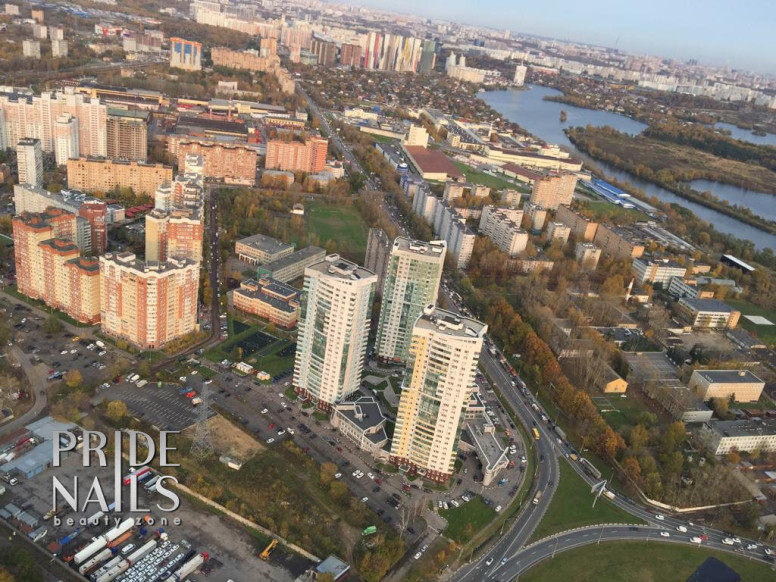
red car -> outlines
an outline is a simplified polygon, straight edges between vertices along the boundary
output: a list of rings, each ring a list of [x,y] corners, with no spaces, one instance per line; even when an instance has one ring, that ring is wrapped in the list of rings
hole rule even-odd
[[[375,480],[376,484],[378,485],[382,485],[382,480],[378,478],[378,479]]]
[[[274,429],[275,427],[274,423],[271,423],[269,426],[270,429]]]
[[[186,397],[187,399],[191,399],[195,397],[198,394],[194,391],[190,391],[186,393]]]
[[[702,541],[708,541],[708,536],[704,534],[704,535],[699,536]]]

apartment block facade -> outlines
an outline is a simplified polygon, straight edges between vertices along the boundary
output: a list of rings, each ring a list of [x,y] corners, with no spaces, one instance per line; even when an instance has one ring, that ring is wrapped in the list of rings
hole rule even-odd
[[[190,71],[197,71],[201,70],[202,43],[173,37],[170,40],[170,67]]]
[[[304,397],[308,397],[320,407],[327,410],[359,389],[366,350],[377,277],[374,273],[336,255],[328,255],[325,260],[305,269],[305,278],[294,371],[294,387]]]
[[[452,476],[467,407],[473,390],[480,353],[487,328],[486,324],[436,308],[432,305],[426,308],[413,326],[407,377],[402,387],[395,429],[391,446],[390,459],[402,472],[420,475],[429,480],[444,482]]]
[[[35,138],[24,138],[18,142],[16,146],[17,160],[17,171],[20,184],[28,184],[34,186],[42,186],[43,182],[43,154],[40,140]]]
[[[256,180],[256,176],[258,155],[256,149],[240,144],[226,144],[203,140],[181,140],[177,146],[178,169],[184,168],[186,157],[192,155],[201,156],[203,161],[203,177],[208,178],[220,179],[229,184],[253,185]]]
[[[530,202],[552,210],[556,209],[562,205],[571,205],[578,178],[572,173],[561,172],[563,173],[551,173],[535,180],[530,198]]]
[[[199,264],[188,259],[171,259],[165,262],[140,262],[132,252],[118,253],[107,253],[100,257],[101,285],[101,324],[103,332],[117,338],[123,339],[143,349],[157,349],[174,340],[198,330],[197,318],[199,275]]]
[[[70,159],[67,163],[67,171],[68,185],[72,188],[88,192],[109,192],[116,187],[131,187],[136,194],[153,195],[157,187],[163,183],[172,181],[172,167],[161,164],[149,164],[82,157],[77,159]]]
[[[556,209],[555,219],[569,226],[572,234],[577,241],[592,242],[595,238],[599,225],[598,223],[591,220],[574,211],[568,205],[561,205]]]
[[[699,398],[705,401],[715,398],[734,399],[739,402],[757,402],[760,398],[765,385],[764,381],[750,371],[744,370],[694,370],[688,384],[689,388],[695,391]]]
[[[377,335],[376,352],[378,358],[392,362],[407,362],[413,325],[426,306],[436,303],[446,255],[446,245],[445,241],[424,242],[398,236],[393,243],[387,263]]]
[[[145,111],[138,111],[114,109],[108,109],[108,113],[106,125],[107,157],[114,160],[120,160],[146,162],[147,158],[148,127],[149,113]]]
[[[529,238],[528,232],[522,229],[519,222],[513,222],[510,218],[510,210],[502,211],[502,209],[491,206],[484,206],[479,226],[480,233],[492,240],[497,247],[512,257],[516,256],[526,250]]]
[[[197,263],[202,263],[204,223],[200,209],[176,209],[166,212],[154,209],[145,216],[145,255],[146,261],[166,261],[171,258],[180,259],[187,259]]]
[[[309,137],[305,141],[274,139],[268,141],[265,163],[265,169],[275,169],[296,172],[316,173],[321,172],[325,169],[328,140],[321,137]]]

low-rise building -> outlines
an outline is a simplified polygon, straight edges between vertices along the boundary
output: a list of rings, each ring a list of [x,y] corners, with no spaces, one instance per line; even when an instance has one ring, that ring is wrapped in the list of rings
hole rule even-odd
[[[616,393],[621,394],[626,392],[629,384],[617,373],[611,367],[607,366],[604,371],[601,378],[599,388],[605,393]]]
[[[755,450],[765,453],[776,451],[776,419],[768,419],[762,420],[755,420],[717,421],[708,422],[701,427],[698,437],[714,455],[724,455],[734,450],[741,452],[751,452]]]
[[[681,298],[676,305],[676,311],[678,315],[684,319],[694,328],[731,329],[737,326],[740,316],[740,312],[734,309],[725,302],[715,299],[703,299]]]
[[[297,325],[301,303],[301,291],[281,282],[266,277],[258,280],[248,280],[241,282],[241,287],[233,291],[233,303],[235,308],[250,314],[263,318],[276,325],[285,329],[291,329]]]
[[[653,260],[644,258],[635,258],[632,264],[632,271],[635,277],[637,283],[642,284],[646,283],[659,284],[665,289],[673,277],[677,277],[681,278],[686,274],[687,268],[675,261],[668,259]]]
[[[287,283],[303,276],[306,268],[325,259],[326,253],[324,249],[314,246],[309,246],[280,259],[264,265],[260,265],[257,270],[257,278],[268,276],[280,282]]]
[[[689,385],[702,400],[706,401],[712,398],[721,398],[728,399],[732,397],[738,402],[755,402],[759,400],[765,385],[764,381],[748,370],[695,370],[690,378]]]
[[[386,420],[377,401],[370,397],[362,397],[355,401],[336,404],[331,419],[332,426],[342,434],[356,444],[358,448],[374,455],[380,452],[389,441],[385,430]]]
[[[723,279],[698,276],[693,278],[673,277],[670,281],[668,288],[669,295],[679,298],[684,297],[704,299],[714,298],[718,290],[723,289],[727,292],[738,294],[742,293],[743,289],[737,285],[735,281],[731,279]]]
[[[289,244],[265,235],[257,234],[236,241],[235,246],[235,252],[240,260],[253,265],[262,265],[276,261],[292,254],[295,248],[293,244]]]

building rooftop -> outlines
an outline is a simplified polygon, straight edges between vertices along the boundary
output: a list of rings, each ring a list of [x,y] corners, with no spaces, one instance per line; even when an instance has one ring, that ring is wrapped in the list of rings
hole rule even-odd
[[[684,298],[680,299],[680,303],[684,303],[693,309],[700,312],[713,312],[730,313],[734,310],[732,307],[723,301],[716,299]]]
[[[711,383],[719,383],[723,384],[732,383],[763,383],[765,382],[748,370],[695,370],[693,374],[696,374]]]
[[[352,280],[357,280],[369,278],[377,278],[374,272],[343,258],[337,254],[332,254],[325,257],[324,261],[311,265],[308,269],[325,274],[332,278]]]
[[[237,242],[262,252],[271,253],[276,253],[294,248],[294,244],[289,244],[268,236],[261,234],[257,234],[238,240]]]
[[[706,424],[716,432],[724,436],[731,437],[759,436],[764,435],[772,435],[776,434],[776,419],[769,419],[722,421],[715,421]]]
[[[483,338],[487,331],[487,325],[474,319],[459,316],[459,315],[439,308],[429,304],[425,309],[414,325],[422,329],[432,329],[438,331],[443,331],[447,334],[460,337],[479,338]]]
[[[471,420],[466,422],[466,426],[470,439],[477,450],[479,458],[485,466],[486,471],[492,471],[498,468],[499,464],[507,465],[506,449],[502,447],[496,434],[493,425],[483,417],[476,420]]]
[[[199,129],[208,132],[222,133],[240,136],[248,136],[248,129],[244,123],[219,119],[214,119],[198,117],[181,116],[178,120],[177,127],[182,128]]]
[[[289,313],[293,313],[298,306],[302,292],[290,286],[270,278],[264,278],[259,281],[250,279],[242,282],[241,287],[235,290],[235,292],[253,299],[259,299],[270,305],[275,309]],[[290,305],[293,301],[297,305]]]
[[[434,241],[428,242],[415,240],[405,237],[397,237],[393,243],[394,248],[405,251],[409,251],[419,255],[432,256],[436,257],[444,254],[446,247],[446,241]]]
[[[655,259],[642,257],[634,259],[634,263],[639,262],[640,264],[644,264],[648,266],[657,265],[660,267],[682,269],[686,269],[686,266],[682,265],[676,261],[669,259]]]
[[[342,560],[333,555],[332,554],[315,567],[316,571],[320,574],[328,573],[333,576],[334,580],[338,580],[346,574],[350,570],[350,565]]]
[[[259,266],[263,271],[272,272],[285,268],[320,254],[325,254],[325,250],[319,247],[313,246],[309,246],[296,251],[290,255],[269,263]]]
[[[53,250],[63,254],[75,252],[78,252],[79,250],[77,245],[71,241],[66,239],[55,238],[53,239],[49,239],[41,242],[40,245],[44,245],[51,248]]]
[[[162,262],[156,261],[140,261],[133,252],[108,252],[100,257],[100,261],[114,263],[131,269],[144,276],[150,273],[157,273],[161,274],[168,273],[184,268],[190,265],[198,263],[190,259],[172,258]]]
[[[39,229],[49,228],[51,220],[64,216],[72,216],[73,213],[60,208],[50,207],[43,212],[38,213],[24,212],[14,217],[14,220],[24,223],[27,227]]]
[[[403,148],[423,173],[445,173],[449,179],[464,180],[464,175],[445,154],[437,150],[424,148],[420,146],[402,146]]]
[[[342,403],[337,405],[337,411],[362,430],[365,431],[372,429],[381,425],[386,419],[382,412],[378,402],[373,397],[362,397],[355,401]]]
[[[67,261],[67,265],[68,264],[74,265],[74,267],[87,272],[94,273],[99,273],[99,260],[94,257],[79,257]]]
[[[116,108],[109,108],[107,110],[107,115],[110,117],[116,117],[133,120],[148,122],[150,116],[150,112],[143,110],[135,110]]]

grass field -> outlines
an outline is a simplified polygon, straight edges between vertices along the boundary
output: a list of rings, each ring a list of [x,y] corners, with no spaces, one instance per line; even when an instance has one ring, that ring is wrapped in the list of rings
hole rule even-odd
[[[585,209],[589,211],[594,219],[602,220],[617,221],[618,224],[637,221],[645,219],[645,214],[635,209],[627,209],[602,200],[598,200],[585,203]]]
[[[459,162],[453,161],[454,165],[465,175],[468,182],[482,185],[498,190],[507,188],[512,189],[522,189],[514,184],[503,179],[480,172],[474,171],[471,167]]]
[[[748,582],[763,582],[776,579],[776,574],[766,565],[727,553],[665,543],[619,542],[606,542],[599,545],[587,546],[559,554],[552,560],[543,562],[521,577],[522,582],[554,582],[558,581],[591,582],[628,582],[685,581],[706,558],[714,556],[741,574],[741,580]]]
[[[319,203],[308,204],[308,227],[310,232],[317,235],[322,247],[330,240],[335,242],[337,246],[337,252],[350,259],[362,264],[366,248],[368,229],[361,216],[355,208],[345,206],[327,205]]]
[[[776,343],[776,325],[758,325],[751,322],[744,317],[744,315],[759,315],[766,318],[776,324],[776,311],[771,311],[764,309],[742,300],[734,300],[730,299],[725,301],[743,313],[739,321],[739,325],[768,344],[772,348]]]
[[[639,423],[642,412],[648,411],[639,400],[630,396],[623,398],[615,394],[599,395],[592,397],[593,402],[609,425],[616,431],[625,425],[634,425]]]
[[[555,493],[545,515],[531,539],[536,541],[554,533],[586,525],[608,523],[642,523],[642,521],[621,510],[610,503],[606,498],[602,497],[596,502],[596,506],[592,507],[593,497],[588,486],[573,470],[566,462],[560,462],[560,483],[555,485],[556,489]]]
[[[464,543],[468,541],[482,529],[487,524],[497,516],[496,512],[485,503],[480,495],[468,502],[463,504],[458,508],[452,507],[447,510],[440,510],[440,515],[447,520],[448,526],[444,532],[445,537],[459,543]]]

